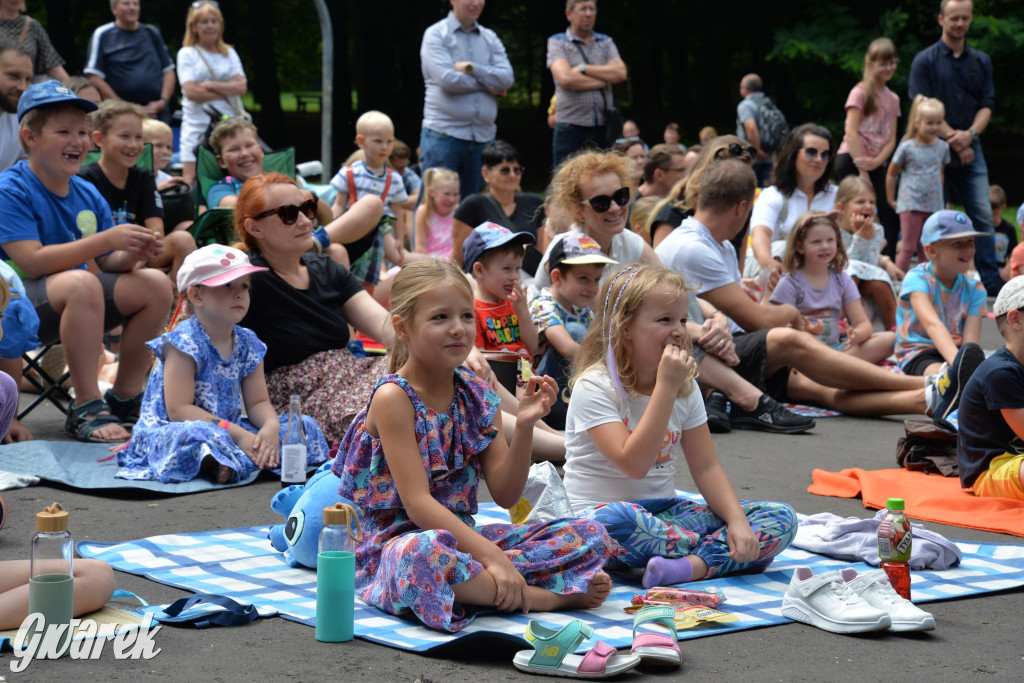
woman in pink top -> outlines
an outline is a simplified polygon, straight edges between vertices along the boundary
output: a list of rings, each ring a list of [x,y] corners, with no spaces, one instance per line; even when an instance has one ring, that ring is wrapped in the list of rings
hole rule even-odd
[[[835,169],[839,180],[850,175],[859,175],[873,184],[876,196],[884,197],[885,179],[888,162],[894,150],[896,141],[896,120],[900,115],[899,96],[887,87],[887,83],[892,77],[899,62],[897,50],[889,38],[878,38],[869,45],[866,55],[863,79],[852,88],[845,105],[846,111],[845,134],[836,159]],[[899,221],[892,209],[879,201],[878,218],[885,230],[886,244],[882,252],[893,259],[899,232]]]

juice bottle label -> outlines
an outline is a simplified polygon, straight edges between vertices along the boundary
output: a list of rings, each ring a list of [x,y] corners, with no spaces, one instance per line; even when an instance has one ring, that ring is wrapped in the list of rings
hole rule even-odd
[[[878,542],[880,561],[903,562],[909,562],[912,543],[912,530],[909,522],[903,514],[888,514],[881,520],[878,531]]]

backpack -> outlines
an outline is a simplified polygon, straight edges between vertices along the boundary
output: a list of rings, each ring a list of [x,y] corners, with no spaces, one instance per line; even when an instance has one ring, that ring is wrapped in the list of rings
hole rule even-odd
[[[783,113],[766,95],[762,100],[757,113],[757,127],[762,151],[770,153],[779,147],[788,134],[790,129]]]

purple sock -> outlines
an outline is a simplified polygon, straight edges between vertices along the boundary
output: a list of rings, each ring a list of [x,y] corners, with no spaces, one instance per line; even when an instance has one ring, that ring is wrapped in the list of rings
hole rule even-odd
[[[675,584],[688,582],[693,577],[693,564],[685,557],[672,559],[661,557],[653,557],[648,561],[642,581],[643,588],[650,588],[656,586],[667,586]]]

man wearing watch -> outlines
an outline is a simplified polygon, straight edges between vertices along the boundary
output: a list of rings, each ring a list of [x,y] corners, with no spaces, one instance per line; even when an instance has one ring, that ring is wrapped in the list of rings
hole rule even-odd
[[[497,97],[504,96],[514,82],[513,70],[502,42],[494,32],[480,25],[477,21],[485,5],[484,0],[451,0],[452,9],[446,18],[428,27],[424,33],[420,51],[422,72],[425,85],[424,113],[420,136],[422,173],[432,167],[446,167],[459,173],[460,194],[464,198],[477,193],[481,184],[481,156],[483,147],[496,138]]]
[[[605,134],[607,112],[613,105],[612,85],[627,80],[627,69],[612,38],[594,31],[597,11],[596,0],[567,0],[565,13],[569,23],[567,30],[549,37],[547,44],[547,65],[554,78],[557,106],[553,142],[553,160],[555,168],[566,157],[589,143],[603,148],[611,145]]]
[[[992,64],[988,55],[966,45],[966,35],[973,18],[973,4],[971,0],[942,0],[938,20],[943,31],[940,40],[915,55],[909,78],[909,93],[911,100],[918,94],[937,98],[945,104],[946,113],[939,135],[949,143],[954,155],[953,163],[945,169],[947,192],[952,187],[976,229],[990,236],[976,238],[975,266],[989,295],[996,296],[1002,285],[995,254],[994,234],[989,199],[989,178],[980,138],[990,121],[995,101]]]

